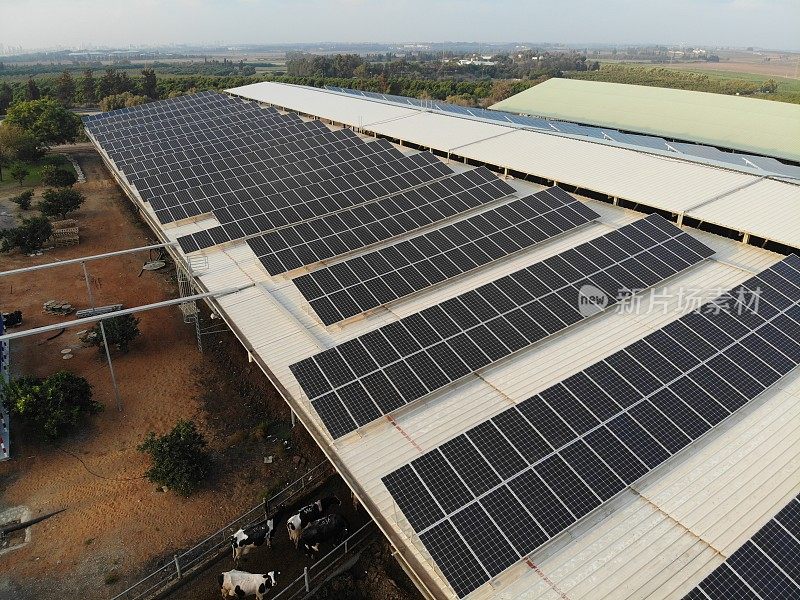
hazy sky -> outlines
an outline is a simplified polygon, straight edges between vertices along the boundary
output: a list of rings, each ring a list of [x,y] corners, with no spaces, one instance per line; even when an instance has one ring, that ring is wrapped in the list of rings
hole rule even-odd
[[[435,41],[520,41],[582,43],[629,43],[656,42],[674,44],[757,46],[780,49],[800,49],[800,0],[371,0],[0,0],[0,45],[34,48],[61,46],[162,44],[169,43],[277,43],[330,41],[358,42]]]

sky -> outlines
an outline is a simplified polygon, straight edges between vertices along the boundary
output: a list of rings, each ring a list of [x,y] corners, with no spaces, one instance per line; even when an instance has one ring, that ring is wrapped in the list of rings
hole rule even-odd
[[[357,0],[0,0],[0,46],[25,48],[80,47],[103,45],[116,47],[180,43],[269,44],[312,42],[442,42],[447,41],[601,43],[624,44],[649,43],[743,47],[756,46],[771,49],[800,50],[800,0]]]

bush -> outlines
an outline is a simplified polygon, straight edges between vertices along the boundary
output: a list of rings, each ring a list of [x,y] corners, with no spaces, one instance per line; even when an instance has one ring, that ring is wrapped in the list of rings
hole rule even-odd
[[[14,162],[9,168],[9,175],[21,185],[22,185],[28,174],[28,170],[25,164],[21,162]]]
[[[16,103],[9,108],[5,119],[9,124],[17,125],[34,136],[40,143],[47,146],[56,144],[71,143],[75,141],[81,129],[81,119],[61,105],[58,101],[51,98],[41,98]]]
[[[11,201],[19,205],[21,209],[25,210],[29,210],[31,206],[31,203],[34,193],[35,192],[31,189],[24,191],[18,195],[11,198]]]
[[[47,165],[41,168],[41,175],[42,183],[45,185],[62,188],[65,187],[69,187],[76,183],[77,179],[73,172],[61,169],[53,165]]]
[[[39,210],[46,216],[59,216],[62,218],[66,218],[68,214],[78,209],[83,203],[85,199],[82,194],[71,188],[51,189],[45,191],[42,195],[42,200],[39,205]]]
[[[101,111],[106,112],[113,110],[124,108],[128,108],[146,103],[149,99],[148,97],[135,95],[128,91],[121,93],[107,96],[100,100],[99,105]]]
[[[91,385],[83,378],[67,371],[60,371],[44,379],[33,377],[23,377],[6,384],[4,390],[4,403],[11,414],[20,418],[31,426],[40,434],[50,439],[58,438],[76,426],[86,414],[95,414],[103,409],[102,405],[92,399]]]
[[[2,239],[2,245],[0,245],[0,252],[6,252],[15,248],[19,248],[26,253],[30,253],[40,249],[52,234],[52,224],[44,217],[37,217],[30,219],[23,219],[21,226],[0,232],[0,236]]]
[[[206,449],[206,441],[193,422],[180,420],[168,434],[158,437],[151,431],[137,449],[141,452],[150,455],[152,465],[145,475],[153,483],[170,488],[182,496],[188,496],[196,490],[209,473],[211,464],[210,457]]]
[[[140,321],[131,315],[123,315],[103,320],[107,343],[121,352],[128,352],[130,343],[141,333],[138,327]],[[105,353],[102,334],[99,323],[91,329],[91,334],[92,343],[98,346],[101,357],[105,359]]]

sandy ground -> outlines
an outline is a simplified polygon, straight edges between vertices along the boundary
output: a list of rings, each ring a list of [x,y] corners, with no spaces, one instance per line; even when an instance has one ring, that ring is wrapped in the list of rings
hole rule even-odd
[[[264,492],[277,489],[300,474],[292,459],[295,453],[310,467],[323,457],[301,430],[287,428],[288,410],[259,372],[248,365],[243,351],[230,333],[206,338],[207,353],[198,353],[193,326],[184,324],[176,307],[140,314],[142,336],[134,342],[129,353],[114,358],[124,411],[117,412],[107,367],[98,360],[96,348],[82,348],[72,329],[50,342],[41,336],[12,343],[12,374],[46,375],[65,367],[86,377],[93,385],[95,397],[106,407],[103,413],[89,419],[88,425],[55,444],[34,440],[19,422],[12,423],[12,460],[0,464],[0,510],[20,505],[29,507],[33,517],[65,507],[66,512],[32,528],[32,542],[0,557],[0,598],[17,600],[77,597],[108,598],[180,549],[187,548],[259,502]],[[76,216],[80,223],[81,245],[55,250],[38,257],[0,254],[0,270],[143,245],[153,241],[103,167],[97,155],[82,146],[73,150],[89,181],[76,185],[88,198]],[[159,491],[142,476],[148,461],[135,449],[149,430],[163,434],[180,418],[193,418],[205,433],[214,458],[213,473],[202,490],[188,500]],[[79,309],[89,306],[81,269],[70,266],[19,276],[0,278],[0,304],[3,310],[22,309],[25,328],[59,322],[59,318],[41,313],[41,304],[48,299],[66,300]],[[139,273],[147,253],[136,254],[89,263],[96,303],[135,306],[177,296],[173,271]],[[285,456],[262,437],[264,428],[281,432],[292,440],[294,449]],[[60,351],[72,347],[74,359],[62,361]],[[264,465],[263,456],[275,453],[276,463]]]

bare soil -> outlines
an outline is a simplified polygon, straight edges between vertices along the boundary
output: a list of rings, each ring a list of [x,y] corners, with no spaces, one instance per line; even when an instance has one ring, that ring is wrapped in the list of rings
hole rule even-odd
[[[17,505],[29,506],[32,518],[59,509],[67,511],[32,527],[32,543],[0,557],[0,598],[19,600],[76,597],[110,598],[155,565],[220,528],[319,461],[323,455],[301,428],[289,429],[289,410],[257,368],[247,364],[245,352],[229,332],[204,338],[206,353],[199,353],[193,327],[184,323],[177,307],[140,313],[142,336],[133,342],[130,353],[113,357],[124,410],[117,412],[109,373],[94,347],[83,347],[72,328],[49,342],[43,335],[12,342],[12,373],[45,376],[64,367],[87,378],[105,411],[88,419],[86,425],[55,444],[36,439],[19,421],[12,422],[12,460],[0,464],[0,510]],[[43,256],[0,255],[0,271],[142,245],[155,241],[106,171],[97,155],[86,146],[70,147],[87,176],[87,183],[75,185],[88,199],[75,216],[80,221],[80,245],[45,252]],[[149,464],[136,447],[150,430],[163,434],[180,419],[194,419],[207,438],[214,462],[212,475],[200,491],[188,499],[159,491],[142,476]],[[66,300],[81,309],[89,306],[81,268],[70,266],[0,279],[0,306],[3,311],[22,309],[25,329],[65,319],[42,313],[42,303],[50,299]],[[177,296],[173,270],[139,273],[147,256],[144,252],[88,263],[96,305],[121,303],[128,308]],[[71,348],[74,358],[63,361],[61,350]],[[282,437],[290,440],[292,449],[283,452]],[[264,465],[263,457],[272,454],[277,460]],[[277,441],[266,435],[278,433]]]

